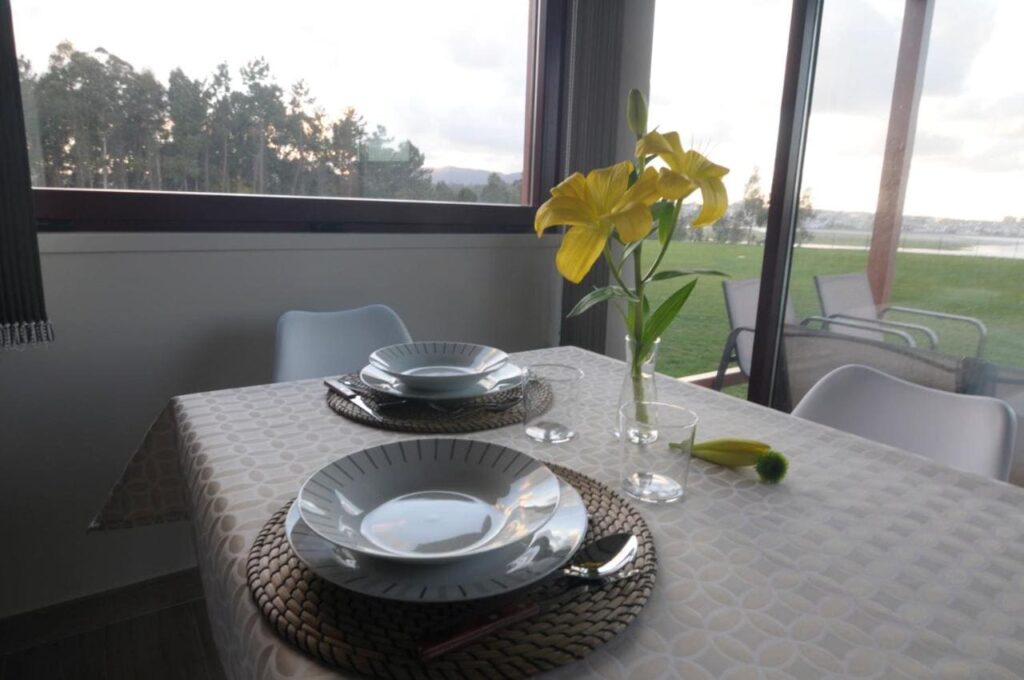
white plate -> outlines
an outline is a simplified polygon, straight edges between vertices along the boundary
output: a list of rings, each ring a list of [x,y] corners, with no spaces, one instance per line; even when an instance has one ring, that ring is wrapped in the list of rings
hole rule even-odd
[[[531,537],[480,556],[444,564],[413,564],[373,558],[330,543],[311,530],[302,520],[297,503],[293,504],[286,518],[286,535],[295,554],[319,576],[332,583],[360,594],[392,600],[422,602],[449,602],[475,599],[499,595],[524,587],[547,576],[570,560],[582,543],[587,530],[587,513],[581,497],[571,485],[559,479],[561,488],[558,508],[550,520]]]
[[[527,538],[548,521],[558,506],[559,479],[543,464],[524,453],[495,444],[475,440],[430,438],[394,442],[350,454],[333,462],[312,475],[299,490],[298,503],[304,522],[324,539],[359,553],[409,562],[446,562],[488,552]]]
[[[509,357],[504,351],[491,347],[469,343],[437,341],[403,343],[380,348],[369,355],[369,364],[383,372],[396,378],[411,388],[428,391],[449,391],[468,387],[505,365]]]
[[[413,388],[372,366],[368,365],[360,373],[360,379],[371,389],[401,398],[439,401],[469,399],[501,393],[520,387],[522,380],[523,368],[507,362],[502,368],[490,374],[473,384],[456,390],[446,391],[426,391]]]

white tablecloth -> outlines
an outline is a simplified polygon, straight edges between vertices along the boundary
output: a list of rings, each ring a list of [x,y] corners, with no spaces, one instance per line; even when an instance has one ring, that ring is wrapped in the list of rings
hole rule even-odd
[[[790,457],[790,474],[778,487],[760,484],[752,470],[732,471],[694,461],[685,503],[642,508],[656,539],[660,570],[653,599],[628,631],[578,663],[551,673],[549,677],[642,678],[1015,678],[1024,676],[1024,489],[954,471],[930,461],[708,390],[660,377],[660,398],[695,409],[701,419],[697,439],[730,435],[767,440]],[[95,529],[193,518],[198,555],[214,636],[228,676],[237,679],[338,677],[278,639],[258,613],[247,588],[245,564],[252,541],[269,516],[294,496],[301,481],[320,466],[348,452],[406,436],[356,425],[328,410],[320,381],[312,380],[175,397],[156,424],[95,523]],[[466,436],[516,447],[615,485],[619,475],[619,444],[609,435],[624,364],[572,347],[517,354],[515,361],[571,363],[586,371],[578,409],[581,436],[571,443],[547,447],[533,443],[516,426]]]

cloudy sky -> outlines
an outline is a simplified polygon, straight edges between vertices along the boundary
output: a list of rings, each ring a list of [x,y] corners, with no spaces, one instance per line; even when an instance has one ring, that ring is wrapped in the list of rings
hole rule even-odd
[[[905,206],[907,214],[998,220],[1008,215],[1024,217],[1024,81],[1020,74],[1024,53],[1020,32],[1024,24],[1024,3],[1020,0],[936,0],[914,155]],[[659,1],[657,7],[652,77],[652,121],[680,132],[732,171],[727,185],[733,200],[740,195],[754,167],[759,166],[767,193],[773,162],[791,0],[730,0],[713,3]],[[810,189],[815,207],[873,212],[876,206],[904,0],[826,0],[803,184]]]
[[[18,49],[41,70],[56,43],[68,38],[80,49],[104,48],[163,79],[177,65],[194,78],[206,77],[218,62],[227,61],[234,70],[252,57],[265,56],[282,87],[304,78],[327,111],[335,115],[352,105],[372,124],[384,124],[395,137],[412,139],[427,155],[427,163],[517,172],[522,166],[527,20],[526,0],[351,1],[308,0],[283,7],[278,1],[179,0],[171,5],[132,0],[13,0]],[[1005,215],[1024,216],[1024,80],[1018,73],[1024,59],[1023,0],[937,0],[928,66],[906,208],[908,214],[999,220]],[[735,201],[756,165],[767,193],[772,167],[791,0],[658,1],[652,71],[651,120],[664,130],[677,129],[683,138],[731,169],[727,185]],[[904,0],[828,0],[826,9],[804,181],[819,208],[874,211]]]

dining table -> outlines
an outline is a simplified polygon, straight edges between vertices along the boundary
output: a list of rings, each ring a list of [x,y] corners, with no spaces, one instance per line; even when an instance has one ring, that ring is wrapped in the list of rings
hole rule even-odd
[[[789,457],[789,472],[779,484],[762,483],[751,468],[729,469],[693,459],[683,501],[665,505],[636,504],[652,533],[657,553],[657,579],[648,605],[625,631],[579,660],[544,674],[551,678],[887,678],[1019,678],[1024,676],[1024,488],[948,468],[931,460],[660,374],[656,383],[659,400],[689,408],[698,415],[697,438],[737,437],[764,440]],[[322,380],[307,380],[190,394],[173,398],[151,428],[92,525],[93,530],[112,530],[170,521],[192,521],[198,565],[215,642],[227,677],[236,679],[343,678],[284,641],[262,617],[247,586],[246,559],[258,533],[270,517],[295,497],[302,482],[324,465],[354,451],[417,435],[367,427],[340,416],[327,407]],[[621,444],[613,435],[616,408],[625,371],[623,362],[572,346],[513,353],[516,364],[557,363],[579,367],[584,374],[573,413],[578,437],[558,445],[534,442],[517,425],[460,435],[513,448],[618,488],[622,465]]]

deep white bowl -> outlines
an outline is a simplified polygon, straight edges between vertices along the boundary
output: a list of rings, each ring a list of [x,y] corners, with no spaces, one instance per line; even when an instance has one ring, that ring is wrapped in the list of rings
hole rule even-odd
[[[508,359],[508,355],[499,349],[470,343],[435,341],[395,344],[376,350],[369,357],[370,365],[400,380],[407,385],[416,389],[431,391],[447,391],[465,388],[479,381],[489,374],[503,367]]]
[[[400,441],[352,453],[326,466],[310,477],[299,491],[298,502],[303,521],[324,539],[353,551],[382,558],[421,563],[454,561],[498,549],[531,536],[549,520],[559,504],[559,480],[546,466],[526,454],[500,445],[472,440],[432,438]]]

